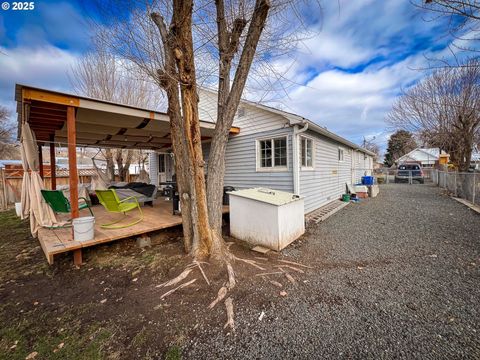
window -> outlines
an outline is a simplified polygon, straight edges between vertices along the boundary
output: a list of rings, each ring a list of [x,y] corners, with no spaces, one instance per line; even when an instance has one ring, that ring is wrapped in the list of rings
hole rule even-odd
[[[339,148],[338,151],[338,161],[342,161],[340,162],[344,161],[344,150],[341,148]]]
[[[258,143],[258,157],[259,159],[258,164],[260,168],[287,168],[287,137],[280,137],[278,138],[259,140]]]
[[[300,148],[301,154],[301,166],[307,168],[313,168],[313,140],[308,138],[302,137],[301,138],[301,144]]]
[[[165,173],[165,160],[166,154],[159,154],[159,173]]]

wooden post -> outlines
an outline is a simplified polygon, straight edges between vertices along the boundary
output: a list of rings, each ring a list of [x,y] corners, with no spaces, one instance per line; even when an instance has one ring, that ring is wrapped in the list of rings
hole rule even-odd
[[[74,219],[79,217],[78,192],[78,174],[76,152],[76,127],[75,108],[71,106],[67,106],[67,131],[68,153],[69,175],[69,181],[71,213],[71,218]],[[82,265],[82,258],[81,249],[79,249],[74,251],[74,265]],[[72,241],[73,239],[73,227],[72,229]]]
[[[44,174],[43,157],[42,146],[40,145],[38,146],[39,164],[39,174],[43,181],[44,178]]]
[[[51,183],[51,188],[52,190],[56,190],[56,157],[55,150],[54,135],[52,134],[49,139],[50,139],[50,143],[49,145],[50,149],[50,153]]]

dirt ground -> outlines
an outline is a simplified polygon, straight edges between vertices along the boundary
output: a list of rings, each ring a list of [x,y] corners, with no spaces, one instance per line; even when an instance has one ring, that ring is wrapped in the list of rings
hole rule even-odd
[[[156,286],[179,274],[191,261],[182,251],[181,228],[152,234],[152,247],[141,250],[133,239],[96,247],[84,253],[85,266],[75,268],[71,255],[57,257],[53,266],[48,265],[36,240],[30,237],[28,223],[19,221],[12,212],[0,213],[0,359],[135,359],[265,359],[386,358],[423,359],[480,358],[480,318],[478,308],[480,297],[480,216],[431,185],[382,185],[379,197],[350,205],[321,224],[308,227],[307,233],[280,253],[270,252],[265,256],[254,253],[243,243],[235,243],[231,248],[238,257],[257,261],[265,271],[239,261],[234,264],[238,284],[230,294],[234,301],[236,332],[223,328],[226,321],[225,305],[221,303],[209,311],[208,306],[226,280],[226,275],[211,265],[203,264],[211,285],[207,284],[198,270],[193,270],[188,279],[197,278],[195,283],[161,300],[160,296],[168,290]],[[294,261],[313,268],[302,267],[301,271],[285,268],[295,279],[295,285],[279,269],[280,260]],[[258,273],[273,273],[262,277]]]
[[[226,321],[226,314],[223,302],[218,304],[212,311],[207,308],[226,279],[225,271],[204,263],[203,268],[211,285],[207,285],[199,270],[195,269],[188,279],[197,278],[195,283],[160,301],[160,296],[168,290],[156,286],[178,275],[192,261],[183,254],[181,228],[176,228],[151,234],[152,246],[141,250],[134,239],[123,240],[115,243],[95,247],[84,252],[84,265],[78,268],[73,265],[72,256],[67,254],[56,257],[54,265],[49,266],[37,241],[30,236],[27,222],[20,221],[12,211],[0,213],[0,323],[0,359],[24,359],[32,353],[37,353],[34,359],[174,359],[181,358],[181,351],[185,341],[207,328],[215,328],[221,331]],[[252,252],[245,244],[235,243],[230,247],[236,256],[257,261],[266,271],[261,270],[242,262],[234,262],[237,285],[232,293],[239,301],[234,303],[235,309],[241,300],[248,302],[249,306],[260,309],[270,303],[272,298],[281,300],[280,291],[288,291],[288,281],[275,266],[277,257],[288,258],[272,253],[265,256]],[[275,276],[282,275],[284,286],[281,290],[269,283],[267,278],[254,276],[262,272],[276,272]],[[293,276],[298,279],[307,275],[299,272]],[[264,289],[260,292],[251,292],[252,288]],[[229,330],[223,332],[228,336]]]

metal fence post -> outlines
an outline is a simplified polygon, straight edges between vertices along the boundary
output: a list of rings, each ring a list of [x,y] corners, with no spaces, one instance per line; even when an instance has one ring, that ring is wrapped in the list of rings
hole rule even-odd
[[[457,173],[455,170],[454,175],[454,192],[456,198],[457,196]]]
[[[472,202],[475,206],[476,187],[476,173],[474,168],[473,177],[473,191],[472,198]]]

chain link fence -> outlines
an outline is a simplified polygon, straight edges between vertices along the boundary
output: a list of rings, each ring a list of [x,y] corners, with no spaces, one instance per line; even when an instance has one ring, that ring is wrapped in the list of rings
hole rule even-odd
[[[464,173],[456,172],[450,172],[437,170],[433,170],[432,175],[432,180],[434,184],[446,190],[454,196],[464,199],[476,205],[480,204],[480,172],[468,172]]]

